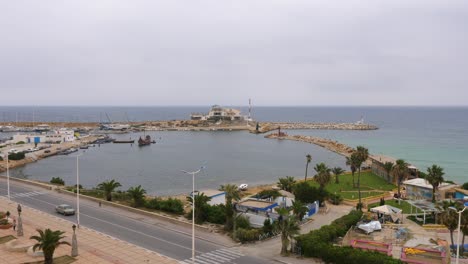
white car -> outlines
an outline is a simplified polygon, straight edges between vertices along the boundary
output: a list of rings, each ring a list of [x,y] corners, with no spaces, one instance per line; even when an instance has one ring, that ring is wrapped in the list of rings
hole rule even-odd
[[[56,209],[55,207],[56,212],[65,215],[63,216],[70,215],[74,215],[75,213],[75,211],[72,206],[66,204],[62,204],[57,206],[56,205]]]
[[[243,191],[247,190],[248,186],[248,184],[240,184],[238,187],[239,190]]]

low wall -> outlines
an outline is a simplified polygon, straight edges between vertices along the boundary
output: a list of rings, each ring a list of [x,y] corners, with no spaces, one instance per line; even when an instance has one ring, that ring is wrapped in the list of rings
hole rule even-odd
[[[18,178],[14,177],[9,177],[10,179],[10,181],[18,182],[35,186],[43,188],[50,190],[52,190],[56,187],[52,185],[35,181],[34,181],[23,179]],[[8,179],[7,178],[6,176],[0,176],[0,178]]]
[[[192,222],[177,219],[156,213],[143,210],[136,208],[131,207],[108,201],[80,194],[80,198],[92,201],[97,203],[101,202],[101,204],[125,210],[139,214],[142,214],[151,217],[170,222],[176,224],[180,224],[192,227]],[[211,228],[199,225],[195,225],[195,228],[200,231],[211,232]],[[57,192],[76,197],[76,193],[72,192],[62,189],[57,189]]]

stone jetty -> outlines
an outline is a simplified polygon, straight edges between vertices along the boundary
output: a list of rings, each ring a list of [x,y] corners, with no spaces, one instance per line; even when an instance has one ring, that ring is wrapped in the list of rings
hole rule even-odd
[[[292,135],[292,136],[284,134],[284,136],[280,136],[276,133],[271,133],[273,134],[266,135],[265,138],[278,139],[291,140],[309,143],[317,145],[327,149],[343,156],[348,157],[353,153],[354,149],[344,144],[328,139],[318,137],[310,136],[296,135]]]
[[[256,128],[252,128],[249,130],[253,133],[264,133],[279,129],[283,130],[294,130],[307,129],[330,130],[377,130],[378,127],[370,124],[360,123],[305,123],[283,122],[266,122],[264,123],[259,123],[259,127],[257,131]]]

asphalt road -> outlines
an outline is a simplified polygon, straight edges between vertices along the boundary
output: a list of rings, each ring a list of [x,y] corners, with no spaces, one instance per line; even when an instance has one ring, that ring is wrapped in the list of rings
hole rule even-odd
[[[191,263],[192,242],[189,228],[159,221],[148,220],[144,215],[140,217],[112,208],[101,208],[95,203],[80,198],[80,226],[84,226],[114,237],[181,261],[181,263]],[[70,204],[75,208],[76,200],[70,196],[16,182],[10,181],[10,190],[11,200],[70,221],[75,222],[77,216],[63,216],[55,213],[55,206],[62,203]],[[269,263],[270,261],[245,255],[234,248],[225,246],[212,239],[196,236],[196,263],[201,264],[235,263],[252,264]],[[0,182],[0,196],[7,196],[7,189],[6,180],[2,178]]]

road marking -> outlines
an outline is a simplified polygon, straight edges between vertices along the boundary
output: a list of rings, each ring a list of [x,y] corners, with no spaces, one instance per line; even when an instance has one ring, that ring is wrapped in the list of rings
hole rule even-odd
[[[16,193],[10,194],[11,199],[12,198],[27,197],[30,197],[45,194],[46,194],[50,192],[40,191],[34,191],[30,192],[20,193]],[[7,195],[4,196],[7,197]]]
[[[220,248],[222,249],[215,250],[210,252],[204,253],[195,257],[195,262],[197,263],[208,264],[219,264],[227,262],[232,263],[230,262],[243,256],[245,256],[243,254],[234,250],[225,248]],[[179,262],[183,264],[192,263],[192,257],[181,262]]]

